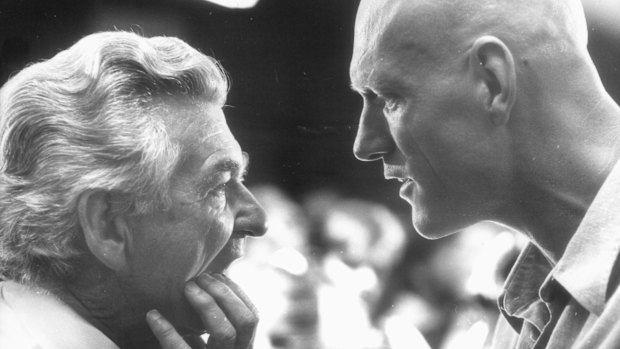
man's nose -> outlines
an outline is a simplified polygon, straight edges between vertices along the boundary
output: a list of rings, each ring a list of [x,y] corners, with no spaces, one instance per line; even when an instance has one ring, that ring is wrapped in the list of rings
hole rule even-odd
[[[267,230],[267,218],[265,210],[252,194],[245,186],[241,185],[240,192],[235,204],[237,213],[235,218],[234,231],[237,232],[241,232],[253,236],[263,236]]]
[[[359,160],[366,161],[370,161],[379,160],[394,150],[395,146],[390,133],[388,124],[383,115],[382,109],[371,105],[365,104],[360,118],[360,122],[354,144],[353,151],[355,155]]]

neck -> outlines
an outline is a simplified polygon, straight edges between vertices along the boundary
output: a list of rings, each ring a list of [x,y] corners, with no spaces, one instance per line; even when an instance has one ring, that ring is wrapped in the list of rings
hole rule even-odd
[[[570,240],[578,228],[590,204],[581,204],[571,197],[564,196],[559,192],[545,190],[539,187],[533,187],[525,184],[521,186],[524,194],[519,201],[519,205],[514,211],[517,215],[513,215],[511,225],[527,235],[532,243],[537,246],[554,266],[562,256]]]
[[[158,343],[145,322],[145,314],[140,314],[134,310],[127,296],[123,290],[115,273],[106,268],[97,261],[85,261],[78,263],[80,267],[76,274],[77,278],[68,282],[46,282],[45,287],[53,293],[62,301],[69,306],[78,314],[123,349],[138,348],[158,348]]]
[[[538,136],[532,135],[530,129],[528,139],[534,139],[530,148],[519,160],[519,181],[515,188],[516,204],[509,216],[510,225],[524,232],[528,235],[533,243],[539,247],[550,261],[554,264],[561,258],[568,243],[578,228],[593,200],[613,167],[619,159],[620,151],[620,109],[607,94],[602,94],[600,98],[594,100],[588,105],[565,100],[555,104],[553,109],[529,119],[542,134]]]

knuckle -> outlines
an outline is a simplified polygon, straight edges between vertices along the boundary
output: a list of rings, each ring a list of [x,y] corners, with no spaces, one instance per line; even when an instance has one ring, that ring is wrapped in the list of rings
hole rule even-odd
[[[233,296],[234,294],[229,288],[223,285],[213,285],[213,288],[214,292],[224,298],[228,298]]]
[[[218,335],[219,340],[223,343],[229,345],[235,344],[237,335],[236,331],[232,327],[228,327],[225,329],[220,333]]]
[[[168,339],[174,338],[176,334],[176,330],[171,326],[166,326],[161,329],[161,333],[160,331],[162,337]]]
[[[203,292],[195,295],[195,303],[200,306],[205,307],[209,307],[213,305],[213,299],[207,294]]]
[[[212,297],[204,291],[200,291],[193,294],[192,295],[190,300],[196,306],[202,309],[207,309],[213,306],[214,305],[214,301]]]
[[[238,326],[240,329],[245,331],[254,329],[257,325],[259,321],[259,319],[257,315],[253,313],[249,313],[240,317]]]

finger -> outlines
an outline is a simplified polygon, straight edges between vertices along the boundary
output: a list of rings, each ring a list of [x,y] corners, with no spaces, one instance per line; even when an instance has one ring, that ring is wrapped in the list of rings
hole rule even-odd
[[[236,331],[236,344],[235,349],[246,349],[250,347],[253,341],[258,320],[256,308],[238,286],[228,279],[220,276],[215,277],[207,274],[203,274],[196,279],[197,284],[210,294],[224,313]]]
[[[156,310],[152,310],[147,313],[146,319],[147,323],[163,349],[191,349],[170,323]]]
[[[258,310],[251,300],[243,290],[233,281],[225,275],[216,273],[211,275],[227,285],[246,305],[252,312],[258,316],[259,312]]]
[[[234,349],[237,339],[237,333],[235,328],[228,319],[213,297],[208,293],[202,289],[193,281],[189,281],[186,285],[185,290],[186,296],[189,302],[198,313],[209,335],[207,348],[228,349]]]

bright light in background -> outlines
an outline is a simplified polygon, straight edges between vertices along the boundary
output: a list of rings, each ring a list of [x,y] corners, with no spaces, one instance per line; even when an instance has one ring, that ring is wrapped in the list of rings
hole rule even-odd
[[[248,9],[254,7],[258,2],[258,0],[204,0],[208,2],[209,2],[225,7],[229,8],[242,9]]]
[[[293,248],[285,247],[280,249],[273,253],[269,260],[270,264],[276,267],[284,270],[294,275],[300,276],[304,274],[308,269],[308,263],[306,258],[298,251]]]
[[[481,246],[474,261],[471,273],[466,281],[465,288],[468,293],[474,295],[482,295],[490,299],[494,299],[500,294],[503,287],[503,280],[498,280],[497,275],[497,267],[502,264],[502,260],[506,258],[516,247],[518,243],[514,234],[507,231],[503,231],[494,236],[492,239]]]
[[[443,345],[442,348],[449,349],[485,349],[485,343],[490,332],[490,326],[482,320],[480,320],[467,329],[464,329],[458,332]]]
[[[407,349],[411,348],[424,349],[432,349],[421,332],[416,327],[411,324],[407,318],[399,316],[395,316],[386,319],[385,328],[386,336],[392,349]]]

